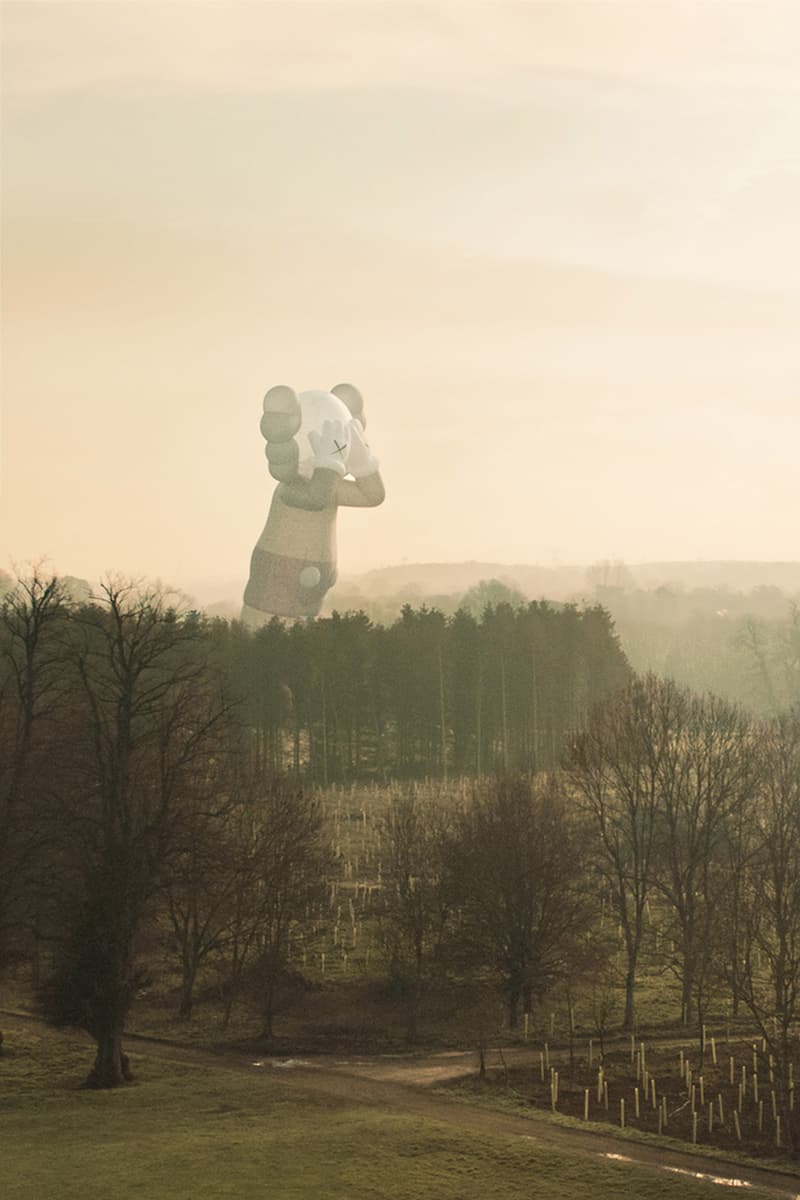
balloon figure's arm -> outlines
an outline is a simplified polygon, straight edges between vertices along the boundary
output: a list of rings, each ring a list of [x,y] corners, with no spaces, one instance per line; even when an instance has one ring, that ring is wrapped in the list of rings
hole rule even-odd
[[[337,504],[337,487],[342,481],[338,472],[330,468],[317,467],[309,481],[298,476],[296,480],[281,483],[278,490],[279,497],[291,507],[312,511],[319,511]]]
[[[336,503],[341,506],[364,507],[373,507],[382,504],[385,498],[385,488],[380,475],[377,471],[370,475],[356,480],[338,479],[335,485],[335,491]]]

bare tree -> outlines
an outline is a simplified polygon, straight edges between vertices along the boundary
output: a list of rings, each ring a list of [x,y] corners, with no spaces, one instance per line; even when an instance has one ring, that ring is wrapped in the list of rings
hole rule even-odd
[[[669,905],[677,942],[676,968],[681,984],[681,1020],[689,1025],[695,1007],[701,1028],[704,1008],[715,990],[720,942],[718,931],[722,885],[721,865],[728,833],[748,804],[752,792],[753,774],[752,738],[748,721],[734,705],[713,696],[695,697],[687,689],[673,689],[671,745],[662,758],[658,774],[659,829],[656,883]]]
[[[793,1066],[798,1054],[797,1024],[800,1019],[800,713],[795,712],[764,725],[758,731],[759,780],[754,853],[748,869],[740,945],[742,960],[737,973],[737,982],[744,1004],[754,1018],[774,1058],[780,1095],[784,1130],[792,1149],[800,1149],[800,1111],[793,1102]]]
[[[383,833],[382,941],[388,955],[391,974],[402,986],[406,1001],[406,1038],[410,1043],[416,1039],[419,1014],[428,977],[441,961],[442,942],[451,908],[443,862],[443,848],[446,840],[447,820],[443,808],[434,801],[423,799],[416,787],[411,787],[392,803],[386,818]]]
[[[324,885],[324,870],[329,857],[321,839],[321,813],[318,803],[299,786],[283,780],[274,780],[257,792],[253,809],[254,820],[252,852],[254,894],[254,916],[256,921],[262,1021],[262,1036],[270,1040],[274,1034],[273,1026],[278,987],[286,969],[289,951],[289,936],[293,923],[302,921],[310,904],[318,898]]]
[[[179,1019],[190,1020],[194,1004],[194,991],[199,971],[212,955],[223,952],[231,936],[235,892],[238,883],[236,847],[227,824],[231,814],[226,806],[221,813],[195,815],[195,819],[187,825],[182,847],[174,857],[164,883],[164,896],[174,946],[179,956],[181,969],[181,987],[178,1015]]]
[[[94,603],[79,610],[71,621],[70,655],[80,701],[68,791],[64,797],[64,825],[69,844],[73,905],[65,912],[66,924],[57,969],[43,991],[45,1009],[53,1021],[85,1028],[98,1044],[95,1063],[87,1083],[99,1087],[116,1086],[130,1076],[121,1043],[126,1019],[140,977],[137,960],[140,936],[181,828],[198,792],[207,792],[232,711],[208,662],[208,647],[202,624],[194,614],[180,614],[162,591],[143,591],[131,583],[109,580]]]
[[[567,978],[582,935],[590,928],[593,907],[586,888],[586,831],[568,814],[562,795],[552,778],[528,778],[500,778],[476,790],[471,804],[458,816],[448,850],[453,892],[462,912],[461,938],[477,965],[487,964],[506,998],[509,1027],[517,1025],[520,1001],[526,1013],[557,982]]]
[[[627,959],[624,1024],[629,1030],[635,1026],[635,989],[645,930],[646,904],[653,888],[660,789],[664,766],[675,753],[673,733],[677,708],[682,704],[675,686],[650,675],[635,679],[611,700],[592,709],[585,727],[571,738],[565,757],[565,768],[570,785],[599,834],[595,861],[612,898],[623,935]]]
[[[63,674],[63,633],[67,615],[66,593],[58,579],[35,568],[30,576],[18,578],[0,601],[0,968],[15,953],[31,950],[35,966],[38,962],[38,945],[46,896],[37,883],[45,871],[45,852],[50,842],[53,790],[51,729],[54,718],[64,707],[66,696]]]
[[[230,903],[226,1024],[235,998],[240,991],[246,970],[250,970],[256,980],[263,1038],[272,1039],[280,984],[286,977],[292,931],[302,926],[312,903],[320,898],[330,857],[322,838],[322,819],[319,803],[296,782],[280,776],[264,777],[253,770],[227,825],[231,842],[232,889]]]

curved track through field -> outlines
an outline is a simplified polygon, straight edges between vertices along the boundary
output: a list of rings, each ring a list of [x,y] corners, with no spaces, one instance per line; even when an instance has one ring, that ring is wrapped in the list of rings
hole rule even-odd
[[[323,1094],[332,1101],[387,1109],[453,1126],[461,1130],[524,1139],[565,1154],[627,1162],[640,1169],[688,1176],[709,1181],[709,1194],[753,1189],[786,1200],[800,1200],[800,1177],[759,1168],[742,1167],[722,1159],[615,1137],[596,1125],[588,1129],[564,1127],[551,1122],[545,1113],[528,1115],[500,1112],[448,1097],[445,1093],[433,1090],[437,1085],[476,1073],[476,1055],[470,1052],[435,1053],[421,1056],[357,1056],[349,1057],[318,1055],[299,1058],[255,1057],[235,1050],[212,1051],[138,1035],[126,1035],[129,1050],[147,1057],[251,1074],[256,1087],[261,1073],[279,1076],[286,1087],[297,1093]],[[530,1062],[530,1051],[516,1049],[503,1052],[507,1062]],[[0,1012],[7,1029],[16,1021],[40,1023],[25,1014]]]

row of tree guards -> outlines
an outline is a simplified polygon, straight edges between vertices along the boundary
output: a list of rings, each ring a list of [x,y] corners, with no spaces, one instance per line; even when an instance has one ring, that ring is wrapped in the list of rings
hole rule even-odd
[[[749,1132],[761,1136],[767,1131],[776,1149],[782,1149],[782,1107],[792,1114],[795,1109],[794,1063],[790,1062],[783,1088],[777,1087],[775,1058],[769,1053],[766,1039],[752,1043],[750,1052],[738,1061],[733,1053],[727,1056],[727,1073],[722,1070],[714,1036],[708,1037],[704,1025],[701,1036],[702,1049],[710,1051],[713,1079],[704,1075],[702,1064],[693,1069],[689,1052],[679,1047],[676,1057],[681,1090],[676,1095],[659,1088],[656,1077],[648,1068],[648,1050],[645,1041],[638,1042],[631,1035],[630,1052],[631,1080],[623,1094],[617,1096],[615,1118],[622,1129],[633,1120],[639,1121],[646,1110],[655,1113],[658,1134],[667,1133],[681,1113],[688,1116],[691,1141],[696,1143],[700,1134],[710,1137],[718,1130],[731,1129],[739,1143]],[[583,1086],[582,1120],[611,1119],[612,1107],[607,1071],[601,1057],[592,1086]],[[538,1076],[540,1084],[546,1085],[551,1111],[559,1111],[560,1072],[551,1059],[549,1043],[545,1042],[538,1054]],[[588,1039],[586,1065],[589,1072],[593,1071],[595,1054],[594,1039]],[[653,1048],[665,1072],[664,1049],[657,1046]],[[759,1064],[769,1083],[759,1085]],[[728,1085],[727,1100],[724,1087],[725,1073]],[[619,1081],[612,1078],[612,1086],[619,1086]]]

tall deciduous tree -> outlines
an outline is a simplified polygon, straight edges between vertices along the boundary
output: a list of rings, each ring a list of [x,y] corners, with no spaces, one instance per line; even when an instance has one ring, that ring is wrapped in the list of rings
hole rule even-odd
[[[753,855],[748,867],[740,935],[732,949],[742,955],[735,978],[742,1000],[757,1023],[775,1059],[784,1130],[793,1149],[800,1149],[800,1109],[794,1102],[791,1065],[799,1047],[797,1029],[800,1018],[800,713],[794,712],[758,728],[758,785]]]
[[[312,902],[319,898],[329,854],[322,840],[322,818],[318,802],[297,784],[281,777],[264,781],[253,776],[238,813],[241,893],[237,905],[237,968],[240,974],[249,958],[257,974],[263,1038],[272,1039],[279,986],[287,968],[292,927],[302,924]]]
[[[234,837],[230,795],[224,786],[219,797],[220,806],[200,804],[189,814],[164,881],[163,895],[172,936],[171,941],[179,957],[181,972],[181,985],[178,1018],[189,1020],[193,1011],[195,986],[200,969],[209,958],[225,950],[231,937],[235,894],[238,882],[239,861]]]
[[[695,1012],[702,1027],[703,1010],[713,990],[720,945],[718,927],[721,866],[729,833],[741,818],[753,791],[754,765],[751,734],[748,721],[736,707],[711,695],[699,697],[670,684],[672,737],[658,767],[659,797],[658,857],[654,877],[658,888],[668,903],[677,943],[677,971],[681,985],[681,1011],[683,1023],[689,1024]]]
[[[452,905],[448,889],[443,853],[448,831],[448,816],[443,807],[432,800],[424,797],[413,786],[393,800],[386,817],[382,833],[383,890],[382,895],[382,935],[392,977],[402,986],[406,1002],[406,1035],[408,1043],[416,1040],[419,1013],[426,985],[432,972],[441,962],[441,949]]]
[[[565,765],[570,784],[599,834],[596,865],[607,886],[622,929],[627,957],[624,1024],[631,1030],[635,1022],[635,986],[645,930],[646,905],[653,886],[662,766],[674,752],[673,732],[678,698],[675,687],[652,676],[636,678],[609,702],[593,707],[585,727],[572,737],[566,753]]]
[[[49,899],[36,883],[48,870],[46,855],[51,840],[53,790],[55,782],[52,770],[52,728],[67,700],[63,669],[64,647],[63,637],[67,616],[66,593],[58,580],[35,569],[31,575],[11,582],[0,603],[0,968],[15,954],[30,950],[35,962],[39,960],[35,944],[40,932],[41,908]]]
[[[83,1028],[96,1040],[96,1058],[88,1082],[97,1087],[114,1087],[130,1076],[121,1043],[127,1014],[140,977],[138,962],[139,938],[165,870],[175,849],[178,832],[196,809],[197,794],[209,792],[232,711],[207,660],[208,644],[196,615],[181,615],[163,594],[114,580],[105,584],[96,602],[83,608],[73,617],[69,648],[79,710],[74,752],[69,761],[69,786],[63,797],[63,819],[73,904],[67,918],[57,967],[42,995],[51,1020]]]
[[[517,1025],[520,1002],[526,1012],[557,982],[569,977],[572,962],[591,923],[592,903],[586,887],[586,829],[568,813],[563,796],[551,778],[500,777],[480,787],[456,823],[448,849],[452,893],[462,910],[461,942],[478,964],[488,966],[506,998],[509,1026]]]

